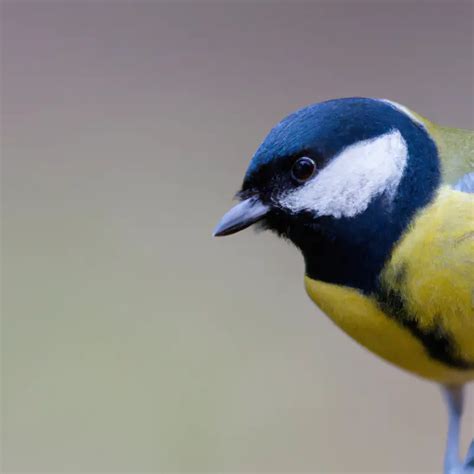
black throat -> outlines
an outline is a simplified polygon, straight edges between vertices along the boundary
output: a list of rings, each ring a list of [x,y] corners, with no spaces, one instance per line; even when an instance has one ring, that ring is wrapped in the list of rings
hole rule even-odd
[[[340,218],[324,217],[316,218],[308,212],[292,216],[284,215],[278,212],[268,217],[266,226],[289,240],[300,249],[304,258],[306,275],[313,279],[331,283],[355,288],[367,294],[372,293],[376,290],[378,277],[396,242],[402,234],[403,229],[407,224],[403,221],[392,220],[389,226],[385,220],[377,219],[383,211],[383,203],[375,201],[363,215],[355,218]]]
[[[355,218],[336,218],[325,217],[314,220],[311,216],[300,216],[306,223],[301,222],[294,226],[287,227],[288,237],[302,252],[305,262],[305,271],[310,278],[326,282],[355,288],[367,294],[373,293],[377,290],[379,276],[394,247],[403,234],[403,230],[407,227],[410,216],[408,214],[392,219],[381,219],[384,212],[383,199],[374,201],[364,214]]]

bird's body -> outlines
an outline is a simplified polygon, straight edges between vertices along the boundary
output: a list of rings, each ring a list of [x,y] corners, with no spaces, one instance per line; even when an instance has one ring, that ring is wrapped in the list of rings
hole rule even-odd
[[[307,292],[316,304],[343,330],[371,351],[402,368],[438,382],[450,384],[464,383],[474,379],[474,320],[472,294],[474,286],[474,195],[456,191],[444,186],[438,193],[432,204],[419,213],[407,232],[396,245],[380,276],[380,286],[372,293],[366,295],[352,288],[305,278]]]
[[[233,233],[258,221],[271,230],[293,242],[302,252],[305,262],[305,286],[310,297],[341,329],[371,351],[399,367],[445,386],[450,410],[450,422],[445,471],[451,473],[462,472],[457,456],[462,399],[460,387],[474,379],[474,135],[471,131],[440,127],[399,104],[379,99],[352,98],[333,100],[307,107],[287,117],[271,131],[252,159],[239,195],[242,201],[224,216],[216,232],[217,236]],[[466,473],[471,468],[469,460],[465,465]]]

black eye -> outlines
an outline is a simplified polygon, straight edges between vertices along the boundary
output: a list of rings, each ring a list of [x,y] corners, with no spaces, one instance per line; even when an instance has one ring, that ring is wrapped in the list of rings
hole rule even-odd
[[[308,157],[300,157],[293,165],[291,171],[292,176],[296,181],[301,182],[307,181],[308,179],[312,177],[316,169],[316,165],[312,159]]]

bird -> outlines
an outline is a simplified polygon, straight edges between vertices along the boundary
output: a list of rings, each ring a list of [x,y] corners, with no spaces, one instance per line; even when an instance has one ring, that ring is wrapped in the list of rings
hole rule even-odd
[[[236,197],[240,201],[223,216],[214,231],[214,236],[227,236],[251,226],[271,231],[295,245],[304,258],[306,292],[313,301],[337,326],[371,352],[402,369],[440,385],[447,406],[448,424],[444,456],[444,474],[474,474],[474,439],[464,462],[460,455],[460,433],[465,386],[474,380],[474,131],[440,126],[399,103],[386,99],[359,97],[348,97],[329,100],[304,107],[289,115],[272,128],[251,159]]]

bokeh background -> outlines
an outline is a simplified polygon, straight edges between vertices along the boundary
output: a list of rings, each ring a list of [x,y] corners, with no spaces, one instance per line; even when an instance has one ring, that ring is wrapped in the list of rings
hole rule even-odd
[[[466,128],[473,127],[473,2],[378,1],[169,3],[134,1],[2,1],[1,5],[3,270],[2,371],[2,466],[4,472],[406,472],[440,472],[446,425],[445,409],[436,387],[379,361],[335,328],[308,300],[303,289],[303,261],[295,249],[271,236],[248,231],[227,239],[211,239],[211,231],[237,191],[250,157],[272,125],[296,108],[329,98],[358,95],[391,98],[440,123]],[[471,390],[464,426],[464,450],[474,429],[474,395]]]

